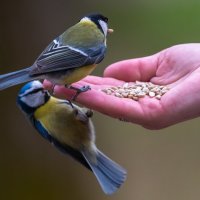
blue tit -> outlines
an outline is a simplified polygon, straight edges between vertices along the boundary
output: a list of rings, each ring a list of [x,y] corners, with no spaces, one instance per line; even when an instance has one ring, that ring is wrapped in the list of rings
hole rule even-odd
[[[73,26],[69,28],[62,34],[51,42],[36,60],[32,66],[21,70],[9,73],[4,75],[0,75],[0,90],[2,90],[15,85],[33,80],[41,80],[46,79],[50,81],[55,85],[64,85],[68,86],[75,82],[76,82],[83,78],[89,74],[94,70],[98,63],[102,61],[105,55],[106,49],[106,42],[107,34],[112,32],[113,30],[108,28],[108,18],[107,18],[100,14],[90,14],[83,17],[78,23]]]
[[[92,111],[86,108],[82,108],[65,100],[56,98],[50,95],[48,91],[44,89],[42,84],[38,81],[33,81],[26,84],[20,91],[18,95],[17,102],[22,111],[23,111],[37,131],[46,139],[61,151],[70,155],[94,173],[101,187],[106,194],[112,194],[119,188],[126,178],[126,171],[120,166],[105,155],[99,150],[97,148],[95,144],[95,130],[91,119]]]

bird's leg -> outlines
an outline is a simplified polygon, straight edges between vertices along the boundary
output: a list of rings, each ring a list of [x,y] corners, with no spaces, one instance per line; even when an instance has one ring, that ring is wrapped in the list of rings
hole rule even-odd
[[[80,93],[85,92],[92,89],[91,88],[89,85],[85,85],[87,86],[83,86],[80,88],[78,88],[71,86],[68,88],[75,90],[76,92],[76,93],[72,98],[73,101],[75,101],[77,97]]]
[[[77,88],[73,86],[69,85],[71,86],[65,86],[68,88],[76,91],[76,93],[71,99],[72,101],[76,101],[75,100],[80,93],[85,92],[92,89],[91,88],[89,85],[83,86],[81,88]]]
[[[72,108],[73,109],[74,109],[74,105],[72,104],[71,100],[68,100],[69,104]]]
[[[53,83],[51,91],[54,96],[54,90],[56,85],[54,84]]]

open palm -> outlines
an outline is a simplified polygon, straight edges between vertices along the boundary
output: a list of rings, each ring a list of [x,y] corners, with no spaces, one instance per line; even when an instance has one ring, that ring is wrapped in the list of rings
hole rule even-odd
[[[121,61],[113,64],[106,68],[104,73],[104,77],[89,76],[73,85],[77,86],[90,85],[93,90],[80,94],[77,99],[77,102],[87,107],[98,111],[112,117],[139,124],[150,129],[160,129],[174,124],[183,121],[200,116],[200,44],[184,44],[171,47],[151,56]],[[161,85],[168,85],[171,89],[159,100],[148,97],[140,98],[139,101],[135,101],[125,98],[119,98],[104,93],[100,90],[111,86],[122,85],[126,82],[133,82],[137,80],[140,81],[150,81],[153,83]],[[54,93],[58,96],[64,96],[68,98],[72,95],[71,91],[63,87],[57,86]]]

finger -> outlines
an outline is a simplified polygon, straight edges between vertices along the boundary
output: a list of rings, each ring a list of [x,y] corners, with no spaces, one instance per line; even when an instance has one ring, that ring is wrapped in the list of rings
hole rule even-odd
[[[103,79],[103,77],[93,76],[87,76],[87,77],[81,80],[81,82],[85,82],[83,83],[87,84],[95,86],[93,85],[98,85],[102,86],[100,85],[116,86],[122,85],[126,82],[123,81],[108,77],[104,77]]]
[[[124,84],[126,82],[122,81],[112,78],[104,78],[96,76],[87,76],[87,77],[76,83],[72,84],[75,87],[81,87],[87,85],[94,89],[102,89],[107,88],[113,86],[119,86]],[[52,83],[47,80],[44,80],[43,84],[44,88],[48,90],[52,89],[53,86]],[[58,91],[60,87],[61,90],[65,89],[65,87],[56,85],[58,86],[55,87],[57,92]]]
[[[72,84],[73,87],[80,88],[84,86],[90,86],[91,89],[98,90],[100,91],[106,88],[110,88],[112,86],[121,86],[125,83],[124,81],[120,81],[112,78],[105,78],[94,76],[87,76],[87,77],[78,82]],[[70,99],[75,95],[75,91],[69,88],[67,88],[64,86],[60,86],[56,85],[54,89],[54,95],[61,97],[66,97],[64,98]],[[44,83],[43,82],[45,88],[47,88],[47,89],[52,87],[50,82],[49,82],[45,80]]]
[[[44,88],[48,90],[51,90],[53,86],[53,85],[50,81],[46,80],[44,80],[43,83]]]
[[[138,102],[136,102],[130,99],[123,99],[123,100],[119,98],[114,96],[108,95],[99,90],[96,90],[92,89],[92,90],[82,93],[77,97],[76,101],[82,105],[86,107],[97,111],[112,117],[120,119],[125,119],[126,121],[130,121],[134,123],[141,124],[143,123],[144,119],[143,110]],[[73,94],[72,91],[63,87],[59,87],[55,86],[55,92],[56,96],[65,96],[65,98],[70,99]],[[79,83],[79,87],[81,86]]]
[[[76,93],[76,91],[74,89],[68,88],[64,86],[60,86],[56,85],[54,89],[54,95],[58,96],[56,97],[60,97],[64,98],[63,97],[70,100]],[[78,81],[80,82],[77,82],[71,85],[76,88],[80,88],[87,85],[90,86],[91,90],[97,90],[100,91],[105,88],[107,87],[105,85],[101,86],[103,85],[97,85],[83,81]],[[90,90],[89,90],[85,92],[79,93],[81,94],[77,95],[82,97],[81,93],[85,93],[87,92],[87,94]]]
[[[154,55],[146,57],[127,60],[122,61],[112,64],[105,69],[104,74],[105,77],[110,77],[129,82],[132,82],[137,80],[144,81],[149,81],[152,77],[156,75],[157,65],[158,67],[159,54],[154,54]]]

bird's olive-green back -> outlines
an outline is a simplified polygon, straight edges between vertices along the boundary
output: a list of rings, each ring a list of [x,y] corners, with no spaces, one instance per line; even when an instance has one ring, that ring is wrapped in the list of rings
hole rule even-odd
[[[71,27],[62,34],[59,39],[61,43],[65,45],[69,45],[73,47],[86,48],[90,48],[95,47],[104,43],[105,41],[105,37],[101,30],[98,28],[96,24],[91,21],[80,21],[80,22]]]

